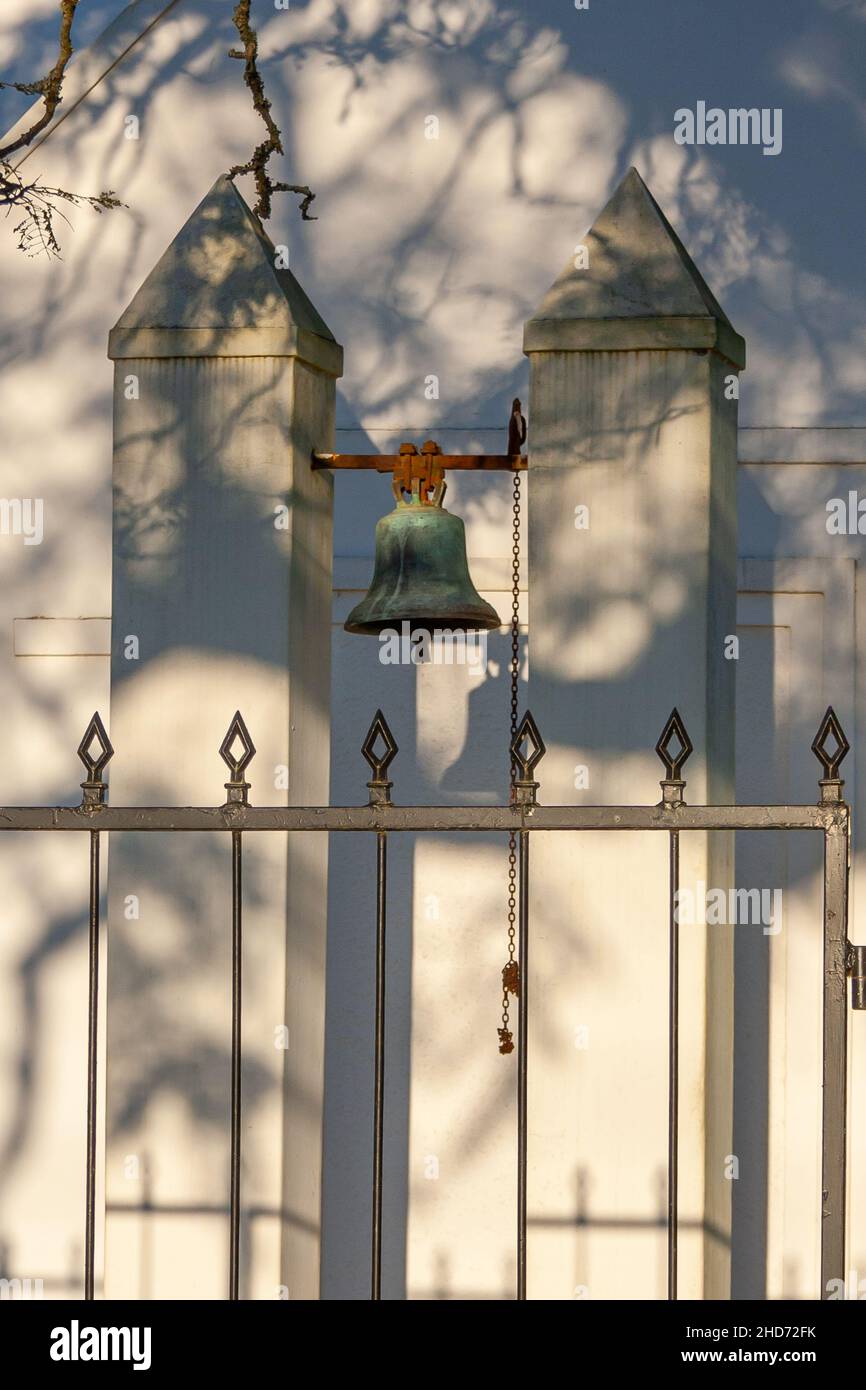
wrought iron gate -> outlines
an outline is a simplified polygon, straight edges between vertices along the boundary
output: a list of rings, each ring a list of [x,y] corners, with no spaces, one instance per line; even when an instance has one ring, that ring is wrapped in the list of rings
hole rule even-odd
[[[250,804],[245,772],[256,751],[240,712],[236,713],[219,751],[230,772],[225,803],[212,807],[115,807],[107,805],[104,772],[114,752],[99,714],[93,716],[77,752],[87,772],[80,806],[0,808],[0,830],[88,833],[90,857],[87,1108],[84,1283],[86,1300],[94,1297],[98,1073],[97,1044],[101,834],[110,831],[212,831],[232,836],[232,951],[230,1237],[229,1299],[239,1298],[241,1171],[242,844],[243,834],[266,831],[365,832],[376,836],[377,856],[371,1283],[371,1299],[381,1297],[384,1087],[386,1055],[385,976],[388,835],[397,832],[514,832],[518,841],[520,990],[518,998],[517,1117],[517,1299],[526,1299],[529,953],[529,845],[532,831],[661,831],[669,836],[668,1298],[677,1297],[679,929],[677,908],[680,833],[692,830],[813,830],[823,834],[823,1064],[821,1258],[822,1297],[828,1298],[831,1281],[845,1279],[845,1232],[847,1040],[846,977],[852,977],[852,1007],[866,1010],[866,948],[847,941],[847,914],[850,855],[850,807],[843,797],[839,768],[850,747],[832,708],[828,708],[811,748],[824,769],[816,805],[692,806],[685,803],[682,767],[694,748],[675,708],[655,748],[665,768],[660,803],[648,806],[545,807],[538,803],[534,773],[546,749],[531,713],[525,713],[510,747],[515,769],[512,805],[494,807],[402,807],[392,803],[388,771],[398,749],[381,711],[377,711],[361,750],[371,770],[368,805],[350,807],[257,807]]]

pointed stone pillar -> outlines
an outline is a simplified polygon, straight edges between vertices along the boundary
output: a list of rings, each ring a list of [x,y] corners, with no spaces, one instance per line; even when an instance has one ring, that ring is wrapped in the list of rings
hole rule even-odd
[[[734,800],[734,663],[725,657],[725,637],[735,633],[737,373],[745,364],[744,346],[637,172],[632,168],[526,327],[524,348],[531,365],[529,439],[530,706],[550,750],[539,770],[543,802],[578,804],[654,803],[664,769],[652,750],[672,708],[677,705],[696,749],[685,769],[688,802]],[[667,1039],[668,1013],[667,835],[604,834],[532,837],[531,910],[529,1285],[531,1298],[656,1298],[666,1294]],[[732,934],[729,928],[682,925],[680,979],[680,1298],[728,1296],[732,1061]],[[681,836],[682,887],[732,885],[733,853],[729,835]]]
[[[309,468],[313,448],[333,448],[335,381],[342,371],[342,350],[233,185],[219,179],[154,268],[110,334],[109,356],[115,360],[114,543],[111,734],[115,749],[110,794],[114,804],[220,804],[228,774],[218,750],[236,709],[241,711],[258,752],[246,772],[252,804],[328,803],[332,489],[330,478]],[[228,1291],[231,943],[231,866],[229,838],[215,835],[115,835],[109,857],[107,1020],[106,1294],[109,1298],[225,1298]],[[243,1117],[241,1298],[318,1297],[326,911],[326,837],[249,834],[243,839]]]

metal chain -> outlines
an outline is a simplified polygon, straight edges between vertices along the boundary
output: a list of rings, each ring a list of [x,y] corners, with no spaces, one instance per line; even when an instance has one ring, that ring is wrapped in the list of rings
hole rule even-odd
[[[509,995],[519,996],[519,964],[516,958],[516,893],[517,863],[516,836],[512,830],[509,835],[508,884],[508,959],[502,971],[502,1026],[498,1029],[500,1054],[506,1055],[514,1051],[513,1035],[509,1028]],[[513,488],[511,652],[510,661],[510,745],[518,729],[519,649],[520,516],[520,474],[515,471]],[[512,802],[516,769],[515,760],[510,758],[510,785]]]

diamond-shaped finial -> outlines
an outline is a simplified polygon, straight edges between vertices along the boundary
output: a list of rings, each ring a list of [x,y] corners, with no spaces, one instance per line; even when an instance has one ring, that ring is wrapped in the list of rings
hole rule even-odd
[[[519,771],[521,781],[530,781],[535,768],[546,752],[546,747],[531,712],[527,710],[516,731],[510,746],[510,751]],[[525,745],[528,751],[523,751]]]
[[[228,794],[227,800],[246,804],[249,785],[245,780],[245,772],[256,751],[248,730],[240,712],[236,711],[221,745],[219,751],[231,774],[230,781],[225,784]],[[234,751],[240,743],[240,753]]]
[[[362,753],[373,775],[371,781],[367,784],[370,791],[370,804],[387,804],[390,800],[390,788],[392,784],[387,777],[389,767],[399,749],[380,708],[375,715],[362,746]]]
[[[246,769],[255,754],[256,750],[244,721],[239,711],[236,712],[220,747],[220,754],[232,774],[232,780],[237,781],[243,780]],[[233,750],[238,740],[241,745],[241,753],[237,756]]]
[[[828,706],[812,745],[812,750],[821,763],[824,770],[825,780],[839,780],[839,767],[850,749],[850,745],[832,706]]]
[[[113,755],[114,750],[99,714],[95,712],[88,725],[77,751],[79,757],[85,768],[89,782],[98,783],[102,781],[101,774]],[[99,750],[94,757],[93,746],[94,742]]]
[[[676,706],[672,711],[657,743],[655,750],[666,768],[666,781],[680,781],[683,765],[693,751],[693,746]]]
[[[536,794],[539,785],[533,778],[534,769],[546,752],[546,747],[531,712],[527,710],[512,739],[510,749],[513,770],[517,773],[512,782],[512,800],[517,805],[535,806]]]

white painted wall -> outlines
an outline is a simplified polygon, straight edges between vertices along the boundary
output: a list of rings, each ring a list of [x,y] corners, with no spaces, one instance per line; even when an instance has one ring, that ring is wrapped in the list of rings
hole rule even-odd
[[[413,8],[414,33],[398,1],[319,0],[273,17],[262,36],[293,175],[318,187],[318,223],[301,224],[287,199],[270,228],[348,352],[337,447],[378,450],[407,436],[470,449],[501,448],[511,395],[524,394],[521,325],[629,162],[641,168],[753,351],[740,414],[750,423],[854,425],[862,420],[864,288],[857,238],[863,188],[853,122],[862,76],[853,64],[860,21],[827,2],[799,21],[784,0],[768,0],[750,19],[749,46],[733,43],[727,7],[690,7],[675,44],[642,0],[626,12],[634,42],[621,44],[624,5],[564,15],[559,0],[497,6],[476,0],[461,10],[438,0]],[[105,619],[109,614],[111,369],[104,353],[109,326],[217,174],[247,154],[259,131],[226,50],[235,36],[208,0],[180,0],[31,155],[43,175],[86,189],[117,186],[130,210],[100,219],[73,209],[62,262],[25,264],[0,237],[2,495],[45,498],[47,525],[42,547],[0,544],[4,713],[19,752],[4,763],[1,802],[75,801],[81,774],[74,750],[94,706],[107,713],[108,656],[81,653],[83,628],[58,655],[14,655],[31,619]],[[513,1276],[510,1194],[496,1194],[511,1178],[508,1062],[494,1050],[502,907],[501,852],[487,845],[442,892],[442,852],[427,841],[414,867],[394,853],[392,1037],[413,1044],[389,1084],[387,1292],[404,1289],[401,1213],[410,1205],[407,1289],[416,1296],[500,1295]],[[81,1235],[85,1029],[84,862],[74,844],[0,844],[4,881],[0,1126],[0,1236],[7,1244],[5,1271],[46,1278],[46,1291],[64,1288]],[[384,685],[369,645],[337,633],[332,797],[359,800],[367,773],[356,750],[374,706],[382,702],[403,749],[394,769],[399,792],[431,800],[502,796],[508,771],[501,751],[507,704],[501,670],[468,698],[452,675],[392,672]],[[363,1053],[371,976],[363,977],[369,884],[359,887],[363,846],[353,844],[343,877],[332,883],[331,1078],[324,1237],[330,1294],[366,1294],[368,1135],[354,1122],[371,1084]],[[741,557],[861,559],[862,537],[832,541],[823,533],[822,502],[850,484],[866,492],[866,441],[853,429],[813,436],[741,431]],[[775,162],[752,150],[675,148],[667,108],[687,74],[689,92],[735,80],[770,81],[791,115],[784,154]],[[467,522],[471,560],[486,596],[505,607],[509,506],[505,482],[461,479],[451,495]],[[356,598],[376,516],[388,506],[386,485],[355,477],[337,479],[336,554],[348,588],[334,598],[337,617]],[[747,705],[765,709],[770,656],[790,640],[775,604],[745,612],[755,662],[738,670]],[[852,1262],[866,1262],[866,1171],[861,1100],[853,1106]],[[800,1287],[811,1258],[804,1224],[775,1246],[771,1288]],[[24,45],[49,42],[18,0],[3,9],[0,53],[18,69]],[[854,1100],[863,1084],[862,1019],[851,1020]],[[415,933],[413,1004],[407,1009],[410,911]],[[848,762],[857,837],[865,808]],[[124,116],[141,115],[140,141],[123,140]],[[773,746],[772,785],[794,776]],[[424,140],[424,117],[440,113],[440,141]],[[440,401],[424,399],[427,374],[440,376]],[[429,894],[442,893],[439,923],[426,917]],[[774,693],[781,748],[788,705]],[[428,1155],[440,1157],[439,1181],[423,1176]],[[856,856],[853,936],[866,939],[858,914]],[[803,463],[777,462],[794,441]],[[811,788],[810,753],[797,774]]]
[[[737,799],[817,799],[818,764],[808,748],[827,703],[833,703],[853,747],[842,768],[853,809],[852,880],[849,937],[860,942],[866,928],[862,887],[864,788],[858,746],[864,725],[862,652],[864,536],[829,535],[826,503],[853,490],[866,498],[864,430],[746,430],[740,432],[740,622],[743,640],[738,668]],[[744,1138],[743,1177],[734,1194],[734,1231],[744,1259],[735,1269],[734,1291],[745,1297],[759,1296],[761,1281],[754,1266],[765,1254],[768,1297],[817,1297],[820,1280],[815,1212],[820,1196],[820,1076],[821,847],[775,836],[771,854],[759,854],[754,835],[740,835],[737,846],[738,880],[746,887],[776,879],[786,895],[782,932],[768,938],[740,928],[737,943],[737,1022],[740,1038],[735,1077],[735,1135]],[[849,1014],[849,1267],[861,1270],[866,1256],[866,1183],[864,1107],[864,1017]],[[748,1124],[770,1094],[770,1123]]]

